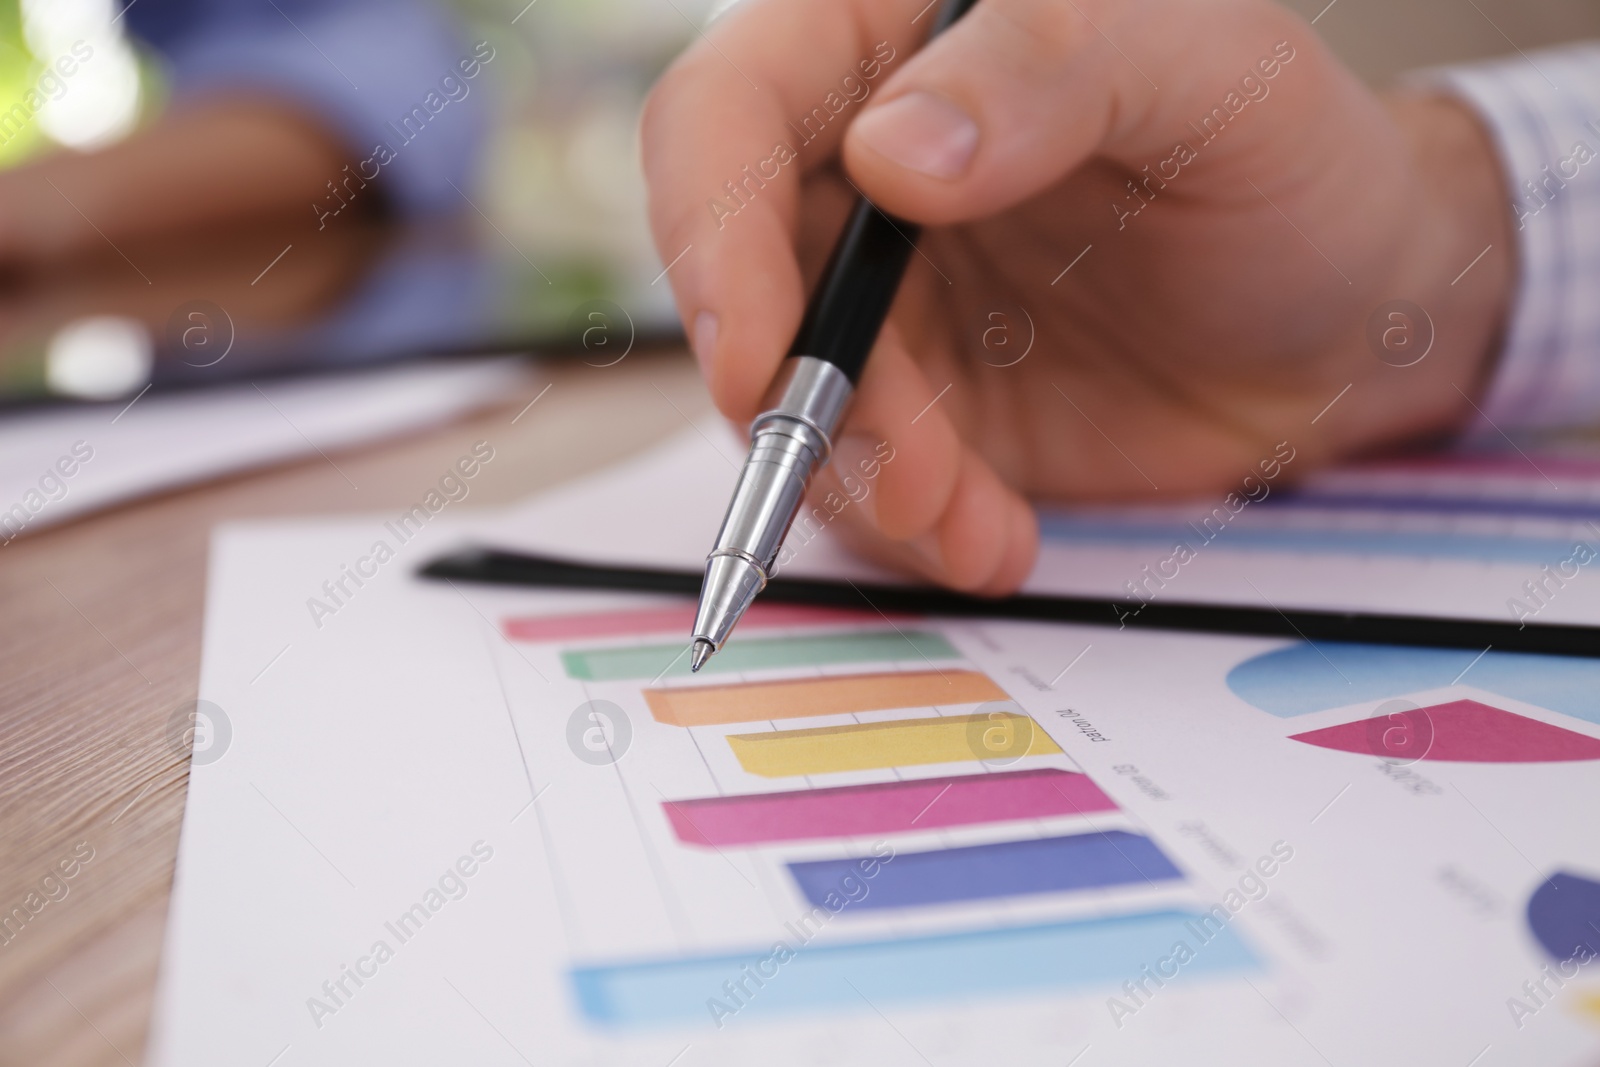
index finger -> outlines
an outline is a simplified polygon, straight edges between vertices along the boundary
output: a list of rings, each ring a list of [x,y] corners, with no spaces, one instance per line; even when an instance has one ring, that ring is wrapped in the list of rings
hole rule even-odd
[[[797,329],[806,299],[795,247],[802,175],[835,159],[844,129],[870,94],[921,40],[936,5],[920,0],[748,0],[709,27],[660,80],[646,105],[641,130],[642,159],[648,187],[650,224],[682,317],[716,402],[724,413],[741,421],[753,418]]]

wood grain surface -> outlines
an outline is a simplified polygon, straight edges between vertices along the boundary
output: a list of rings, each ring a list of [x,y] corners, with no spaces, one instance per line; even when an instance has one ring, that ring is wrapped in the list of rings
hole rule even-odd
[[[0,1067],[90,1067],[141,1063],[152,1009],[187,781],[188,752],[169,724],[196,699],[209,531],[215,523],[236,519],[368,511],[405,505],[475,440],[489,439],[497,459],[475,482],[468,506],[499,506],[613,462],[679,430],[711,408],[688,357],[674,354],[636,355],[604,370],[579,363],[532,365],[527,389],[450,426],[148,499],[18,539],[0,552],[0,916],[33,898],[46,903],[0,949]],[[76,855],[93,854],[68,880],[43,882]]]

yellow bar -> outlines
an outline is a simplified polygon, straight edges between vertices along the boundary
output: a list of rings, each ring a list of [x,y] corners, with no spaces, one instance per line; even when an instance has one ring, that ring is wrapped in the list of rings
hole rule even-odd
[[[1008,712],[917,719],[727,736],[728,743],[745,771],[769,778],[975,760],[1014,760],[1026,755],[1060,754],[1061,750],[1030,716]]]
[[[965,670],[881,673],[795,679],[731,685],[648,689],[643,693],[656,721],[683,727],[758,721],[913,707],[967,704],[1008,699],[1006,693],[986,674]]]

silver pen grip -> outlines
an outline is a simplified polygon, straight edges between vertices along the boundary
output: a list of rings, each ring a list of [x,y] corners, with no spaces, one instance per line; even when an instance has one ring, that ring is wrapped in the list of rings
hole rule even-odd
[[[692,638],[719,650],[737,623],[774,572],[776,559],[803,501],[812,474],[828,461],[833,436],[854,390],[845,374],[832,364],[809,356],[787,358],[782,376],[775,382],[771,407],[752,423],[751,447],[708,562]]]

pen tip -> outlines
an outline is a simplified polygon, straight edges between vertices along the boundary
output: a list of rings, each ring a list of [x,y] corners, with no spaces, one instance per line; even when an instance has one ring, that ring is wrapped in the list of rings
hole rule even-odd
[[[702,638],[696,638],[691,656],[691,673],[697,673],[715,650],[714,645],[709,641]]]

